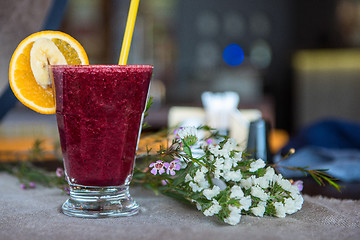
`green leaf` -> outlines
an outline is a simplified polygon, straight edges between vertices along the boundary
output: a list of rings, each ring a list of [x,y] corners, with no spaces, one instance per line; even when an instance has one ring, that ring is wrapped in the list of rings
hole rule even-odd
[[[330,184],[334,187],[340,192],[341,192],[341,188],[343,188],[343,186],[339,185],[330,179],[330,178],[323,176],[324,179]]]
[[[186,176],[193,167],[194,165],[191,163],[189,163],[185,169],[185,170],[180,173],[174,180],[172,184],[174,186],[176,186],[184,182]]]
[[[182,141],[183,143],[183,149],[186,155],[187,155],[191,158],[192,158],[192,154],[191,149],[185,142],[186,141]]]
[[[167,187],[168,186],[164,186],[160,188],[159,189],[159,190],[163,195],[171,197],[177,200],[186,204],[191,204],[191,201],[186,197],[188,197],[188,193],[183,191],[179,189]]]
[[[314,180],[321,186],[323,185],[323,181],[322,183],[321,179],[319,179],[319,177],[314,174],[310,172],[309,173]]]
[[[146,175],[146,173],[142,172],[134,172],[133,177],[133,178],[137,179],[141,179],[145,177]]]

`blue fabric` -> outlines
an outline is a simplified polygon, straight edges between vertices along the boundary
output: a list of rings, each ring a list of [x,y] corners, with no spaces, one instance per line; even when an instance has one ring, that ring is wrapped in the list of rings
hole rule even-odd
[[[360,181],[360,150],[354,149],[333,149],[318,147],[314,147],[308,146],[297,150],[295,154],[287,159],[282,161],[279,164],[279,166],[305,167],[310,167],[310,169],[328,169],[327,173],[336,178],[344,182],[351,182]],[[297,171],[289,170],[285,168],[279,168],[280,173],[285,177],[289,178],[296,177],[304,177],[304,173]],[[280,155],[276,155],[274,161],[277,162],[281,159]]]
[[[291,147],[295,149],[295,154],[282,162],[278,165],[285,166],[309,167],[312,169],[329,169],[328,173],[342,181],[347,182],[356,181],[360,181],[360,124],[338,119],[327,119],[308,126],[302,130],[294,137],[290,141],[281,151],[281,153],[287,153]],[[285,177],[299,177],[304,176],[303,173],[281,168],[280,171]],[[282,158],[279,152],[274,158],[274,162],[277,162]]]
[[[299,149],[306,146],[316,146],[328,148],[343,149],[360,149],[360,125],[359,123],[336,119],[327,119],[310,125],[299,132],[298,135],[291,139],[287,145],[283,148],[282,152],[287,152],[291,148]]]

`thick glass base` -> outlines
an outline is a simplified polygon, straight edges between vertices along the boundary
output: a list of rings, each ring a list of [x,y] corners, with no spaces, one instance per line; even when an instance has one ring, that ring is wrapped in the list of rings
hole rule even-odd
[[[62,210],[65,215],[78,217],[93,218],[119,217],[124,216],[130,216],[138,213],[139,207],[129,194],[129,190],[128,186],[124,187],[96,187],[76,186],[72,185],[74,186],[70,186],[70,198],[62,205]]]

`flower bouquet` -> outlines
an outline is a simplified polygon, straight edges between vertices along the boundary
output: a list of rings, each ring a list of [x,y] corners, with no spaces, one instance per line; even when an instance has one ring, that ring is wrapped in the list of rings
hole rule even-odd
[[[301,209],[303,202],[301,193],[302,187],[302,181],[293,182],[283,178],[281,174],[277,174],[273,167],[268,165],[261,159],[252,159],[249,154],[237,150],[238,145],[234,139],[222,135],[206,126],[197,128],[188,126],[174,130],[175,137],[167,148],[162,146],[156,155],[149,154],[136,164],[133,182],[141,184],[146,187],[163,194],[194,205],[206,216],[216,216],[222,221],[231,225],[235,225],[239,223],[242,215],[252,215],[260,217],[267,215],[279,217],[284,217]]]

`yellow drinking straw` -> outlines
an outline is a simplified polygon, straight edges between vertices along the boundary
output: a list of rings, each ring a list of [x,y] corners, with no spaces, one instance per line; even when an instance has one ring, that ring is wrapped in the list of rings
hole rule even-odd
[[[130,48],[131,43],[136,19],[139,3],[140,0],[131,0],[128,16],[124,35],[122,45],[119,61],[118,65],[126,65]]]

